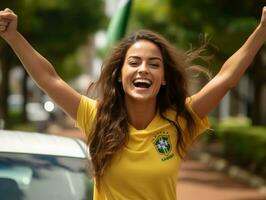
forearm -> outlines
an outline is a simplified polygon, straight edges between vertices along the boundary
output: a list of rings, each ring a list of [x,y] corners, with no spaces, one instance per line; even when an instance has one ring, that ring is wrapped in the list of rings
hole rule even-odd
[[[56,72],[51,64],[41,55],[34,49],[20,33],[16,31],[6,39],[6,40],[11,47],[14,51],[22,63],[26,70],[33,79],[38,85],[40,87],[45,90],[45,88],[52,80],[53,79],[59,78]]]
[[[236,52],[225,62],[217,76],[221,76],[225,78],[229,88],[234,87],[247,69],[258,52],[265,42],[266,38],[266,28],[259,25],[255,30],[249,37],[247,40],[240,49]]]

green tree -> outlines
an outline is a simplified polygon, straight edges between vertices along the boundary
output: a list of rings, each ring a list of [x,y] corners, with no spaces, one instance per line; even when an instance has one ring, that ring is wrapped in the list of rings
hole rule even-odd
[[[14,0],[1,0],[0,9],[8,7],[14,11],[19,17],[19,22],[18,29],[32,44],[39,51],[53,63],[58,73],[65,79],[69,79],[81,72],[77,65],[69,67],[65,71],[65,64],[69,62],[70,58],[74,54],[76,49],[87,40],[89,36],[93,34],[96,30],[100,28],[104,19],[103,8],[103,2],[96,0],[74,0],[76,1],[68,0],[47,1],[39,0],[22,0],[18,1]],[[15,55],[5,43],[1,40],[0,47],[0,56],[2,76],[1,87],[1,117],[4,118],[8,123],[7,97],[9,93],[8,76],[10,68],[15,64],[19,63],[18,59],[14,59]],[[25,83],[23,91],[26,92]]]
[[[192,46],[199,46],[206,36],[210,39],[208,50],[216,57],[212,60],[211,71],[215,72],[219,69],[224,61],[235,51],[239,48],[258,23],[262,8],[266,4],[259,0],[250,1],[248,0],[238,0],[232,1],[226,0],[222,1],[210,0],[201,0],[203,1],[193,0],[184,1],[168,0],[163,1],[157,0],[144,1],[136,0],[132,14],[131,23],[131,30],[142,28],[151,29],[157,31],[165,36],[174,44],[179,48],[186,50]],[[255,90],[254,98],[256,102],[250,102],[251,109],[249,115],[255,124],[261,123],[261,98],[263,84],[266,84],[266,71],[262,59],[265,47],[258,55],[253,64],[257,67],[252,67],[247,71],[253,81]]]

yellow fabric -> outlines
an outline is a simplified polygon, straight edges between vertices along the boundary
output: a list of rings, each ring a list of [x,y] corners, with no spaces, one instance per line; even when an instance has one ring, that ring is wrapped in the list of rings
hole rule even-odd
[[[114,156],[111,165],[107,169],[101,183],[101,190],[99,191],[94,187],[94,200],[164,200],[176,200],[176,182],[177,176],[180,166],[181,160],[176,151],[176,146],[177,136],[175,127],[165,120],[163,119],[157,114],[145,130],[136,130],[133,126],[129,125],[129,140],[126,146],[118,155]],[[95,102],[83,96],[79,106],[77,118],[77,126],[87,134],[89,135],[93,117],[90,117],[90,114],[94,115],[96,111]],[[201,120],[195,115],[198,133],[203,132],[208,126],[208,122],[207,117]],[[175,111],[168,110],[165,115],[170,119],[175,120]],[[186,124],[184,119],[180,118],[178,120],[181,128],[186,131]],[[187,105],[190,110],[191,108],[188,100]]]
[[[75,124],[84,134],[88,136],[92,126],[96,113],[96,101],[93,100],[84,96],[82,96],[80,101],[77,113],[77,117],[76,124]]]

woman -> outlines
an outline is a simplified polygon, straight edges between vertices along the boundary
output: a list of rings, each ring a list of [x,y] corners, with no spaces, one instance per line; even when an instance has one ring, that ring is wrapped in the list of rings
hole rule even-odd
[[[210,111],[214,109],[229,89],[235,86],[265,41],[266,37],[266,7],[264,7],[260,23],[256,29],[240,49],[226,61],[217,75],[195,95],[188,97],[186,84],[185,67],[190,65],[191,56],[183,54],[178,54],[164,38],[150,31],[141,31],[134,33],[121,41],[104,64],[100,78],[96,85],[100,93],[99,98],[95,101],[79,94],[66,84],[57,74],[51,64],[36,51],[32,47],[17,30],[17,16],[9,9],[0,12],[0,35],[13,49],[23,64],[25,68],[41,89],[47,93],[67,114],[77,121],[77,125],[87,136],[96,183],[95,188],[94,199],[153,199],[176,199],[176,181],[181,159],[194,138],[208,128],[207,116]]]

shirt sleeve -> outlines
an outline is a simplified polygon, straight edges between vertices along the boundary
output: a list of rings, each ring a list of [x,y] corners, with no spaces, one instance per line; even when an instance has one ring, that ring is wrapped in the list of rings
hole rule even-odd
[[[95,118],[96,114],[96,101],[85,96],[82,96],[80,101],[77,113],[76,126],[78,128],[87,136],[91,133],[93,122]]]
[[[191,106],[191,102],[192,102],[190,97],[186,99],[186,105],[188,109],[192,115],[195,121],[195,135],[194,133],[195,137],[196,137],[207,130],[208,128],[209,130],[209,125],[208,116],[206,115],[205,117],[201,118],[199,117],[197,113],[195,113]]]

